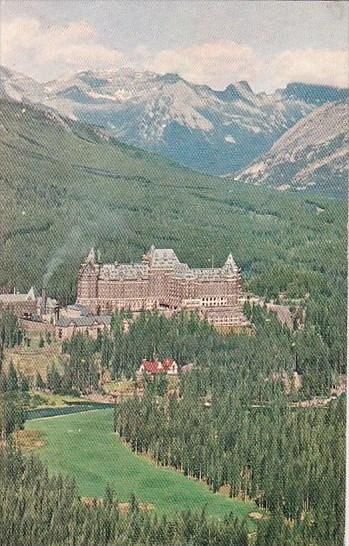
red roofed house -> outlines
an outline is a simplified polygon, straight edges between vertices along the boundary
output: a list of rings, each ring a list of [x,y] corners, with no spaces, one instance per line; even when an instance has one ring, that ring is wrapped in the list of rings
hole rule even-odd
[[[154,360],[149,360],[143,359],[140,367],[137,372],[137,375],[149,374],[150,375],[164,374],[169,375],[178,375],[178,366],[176,362],[171,358],[165,358],[162,362],[158,360],[152,359]]]

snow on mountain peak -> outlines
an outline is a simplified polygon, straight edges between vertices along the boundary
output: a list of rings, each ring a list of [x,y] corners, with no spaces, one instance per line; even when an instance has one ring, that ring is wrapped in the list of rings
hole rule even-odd
[[[213,90],[209,86],[190,83],[176,74],[159,74],[147,71],[139,71],[128,67],[106,70],[83,70],[43,84],[4,68],[0,72],[0,94],[18,101],[25,100],[57,111],[66,116],[95,125],[105,127],[116,137],[128,143],[161,153],[190,167],[217,174],[240,170],[270,148],[279,137],[298,121],[318,107],[319,96],[324,103],[346,92],[326,86],[322,88],[301,84],[291,84],[284,90],[280,90],[272,94],[254,93],[247,81],[240,81],[229,85],[222,91]],[[314,96],[315,103],[310,102]]]

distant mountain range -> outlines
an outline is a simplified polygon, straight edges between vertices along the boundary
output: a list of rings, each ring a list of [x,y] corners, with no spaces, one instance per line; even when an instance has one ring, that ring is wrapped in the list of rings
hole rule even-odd
[[[0,71],[0,97],[36,104],[43,109],[53,109],[70,118],[106,128],[109,133],[123,141],[151,151],[155,151],[188,167],[211,174],[222,174],[240,171],[270,149],[275,142],[290,128],[321,105],[348,98],[348,91],[327,86],[292,83],[272,94],[254,93],[248,83],[243,81],[230,85],[224,91],[216,91],[205,85],[195,85],[174,74],[161,75],[149,72],[138,72],[127,68],[109,71],[84,71],[68,77],[45,83],[39,83],[31,78],[2,67]]]
[[[348,130],[349,110],[349,101],[343,101],[321,106],[297,123],[282,136],[277,141],[268,152],[254,162],[246,170],[232,177],[236,180],[253,183],[258,185],[263,184],[276,188],[282,191],[289,189],[303,190],[321,192],[336,196],[342,196],[347,195],[349,171],[349,134]]]

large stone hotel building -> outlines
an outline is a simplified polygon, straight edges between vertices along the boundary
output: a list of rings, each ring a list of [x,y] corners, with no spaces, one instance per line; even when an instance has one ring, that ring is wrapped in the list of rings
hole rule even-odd
[[[181,263],[172,249],[156,249],[153,245],[147,254],[143,256],[142,262],[134,264],[102,264],[97,261],[93,248],[79,270],[77,293],[77,303],[88,307],[93,314],[107,314],[117,310],[127,309],[134,312],[142,310],[159,309],[169,313],[186,309],[195,311],[209,322],[223,330],[238,329],[245,327],[248,323],[242,313],[240,271],[230,253],[222,268],[190,268],[186,263]]]

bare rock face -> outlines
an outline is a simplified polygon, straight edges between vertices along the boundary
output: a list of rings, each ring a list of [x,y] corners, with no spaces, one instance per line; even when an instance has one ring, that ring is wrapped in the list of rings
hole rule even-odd
[[[232,176],[235,180],[271,186],[281,191],[292,189],[300,191],[309,190],[326,193],[335,196],[346,196],[349,171],[349,160],[348,156],[349,146],[348,122],[349,118],[349,103],[347,99],[339,102],[324,104],[297,123],[275,142],[270,151],[263,155],[240,173]]]

